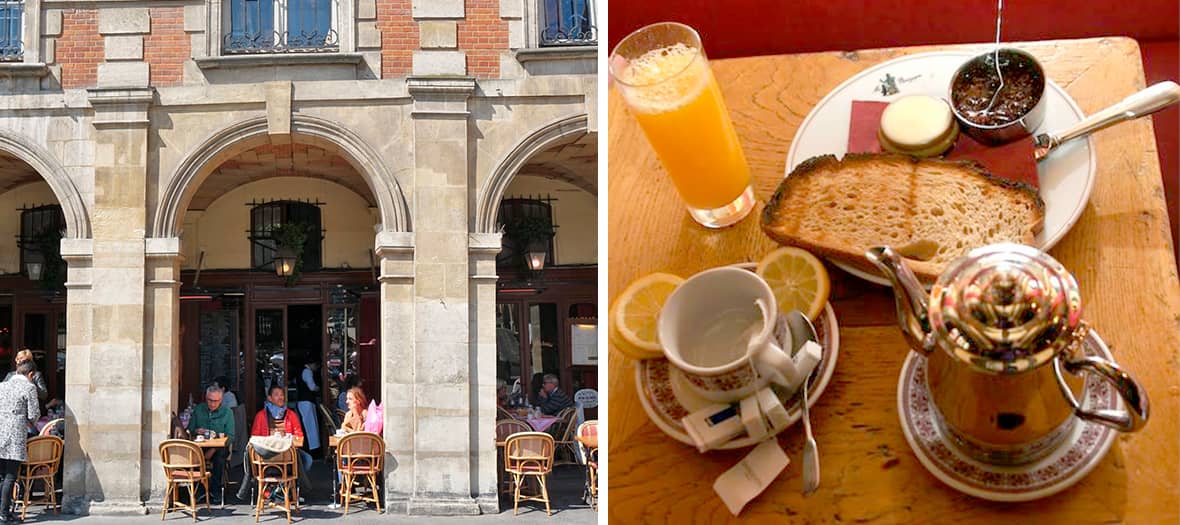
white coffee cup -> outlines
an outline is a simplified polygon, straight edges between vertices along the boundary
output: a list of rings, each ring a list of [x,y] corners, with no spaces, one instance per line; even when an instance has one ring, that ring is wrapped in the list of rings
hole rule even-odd
[[[689,278],[674,291],[665,302],[658,321],[658,334],[665,356],[671,364],[680,370],[691,388],[703,397],[713,402],[730,403],[749,396],[773,381],[791,389],[796,388],[803,375],[797,362],[773,340],[777,308],[773,292],[764,280],[749,270],[732,267],[722,267],[703,271]]]

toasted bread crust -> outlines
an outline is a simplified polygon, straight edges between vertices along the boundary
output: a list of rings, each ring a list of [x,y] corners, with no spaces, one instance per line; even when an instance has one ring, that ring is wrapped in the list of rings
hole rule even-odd
[[[833,155],[823,155],[804,160],[783,180],[767,202],[762,213],[762,229],[779,244],[797,246],[872,274],[880,273],[864,256],[864,251],[875,245],[905,245],[920,236],[936,236],[945,249],[929,261],[907,259],[907,263],[923,281],[931,282],[941,274],[948,262],[979,245],[1007,241],[1031,244],[1043,221],[1044,203],[1036,189],[1024,183],[995,176],[978,163],[967,160],[922,159],[891,153],[852,153],[839,160]],[[949,230],[959,227],[959,222],[950,221],[953,227],[947,228],[948,218],[932,217],[920,209],[929,204],[920,195],[954,194],[966,191],[995,197],[988,203],[949,204],[960,212],[955,218],[962,217],[963,234]],[[832,179],[809,181],[813,177],[848,177],[848,181]],[[849,193],[847,200],[833,192]],[[996,212],[1000,219],[986,214]]]

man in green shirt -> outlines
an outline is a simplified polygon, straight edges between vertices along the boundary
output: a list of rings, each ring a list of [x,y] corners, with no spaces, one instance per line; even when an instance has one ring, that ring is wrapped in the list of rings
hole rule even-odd
[[[190,421],[188,431],[194,436],[208,432],[227,435],[228,443],[234,442],[234,419],[232,410],[222,406],[223,391],[216,384],[208,386],[205,393],[206,403],[195,407]],[[221,490],[227,451],[226,447],[205,448],[206,463],[211,466],[211,473],[210,486],[213,504],[220,505],[222,500]]]

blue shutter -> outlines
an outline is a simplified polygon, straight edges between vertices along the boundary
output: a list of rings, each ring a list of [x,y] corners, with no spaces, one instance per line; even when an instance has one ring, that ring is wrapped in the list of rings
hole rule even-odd
[[[331,19],[331,0],[289,0],[287,18],[287,45],[292,48],[314,48],[323,47],[330,31]]]
[[[13,1],[5,2],[0,0],[0,59],[20,58],[22,51],[21,21],[23,10],[22,2]]]
[[[226,50],[238,50],[267,49],[273,47],[274,43],[273,28],[273,0],[229,0],[230,16],[230,26],[229,37],[226,43]]]

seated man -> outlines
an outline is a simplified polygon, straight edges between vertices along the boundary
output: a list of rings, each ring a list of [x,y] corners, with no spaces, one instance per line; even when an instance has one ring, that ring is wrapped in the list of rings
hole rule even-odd
[[[194,437],[207,431],[226,435],[228,439],[227,443],[233,441],[234,435],[234,420],[232,410],[227,407],[223,406],[223,393],[219,385],[213,384],[206,388],[205,395],[206,402],[195,407],[188,428],[189,433]],[[205,454],[206,461],[210,466],[212,475],[210,481],[211,499],[214,504],[221,504],[222,497],[221,490],[225,467],[227,451],[227,447],[207,448]]]
[[[545,374],[543,377],[543,386],[539,392],[539,396],[541,401],[540,406],[542,412],[547,415],[556,415],[562,410],[574,405],[573,400],[558,387],[559,380],[554,374]]]
[[[256,414],[251,430],[251,436],[268,436],[278,432],[293,436],[297,446],[303,439],[304,435],[302,426],[295,412],[286,408],[286,389],[280,384],[273,384],[269,389],[268,396],[263,409]],[[312,456],[301,449],[296,448],[299,460],[299,483],[302,491],[309,488],[307,475],[312,465]],[[255,485],[249,460],[243,462],[245,473],[241,487],[237,494],[239,500],[248,501],[251,488]]]

